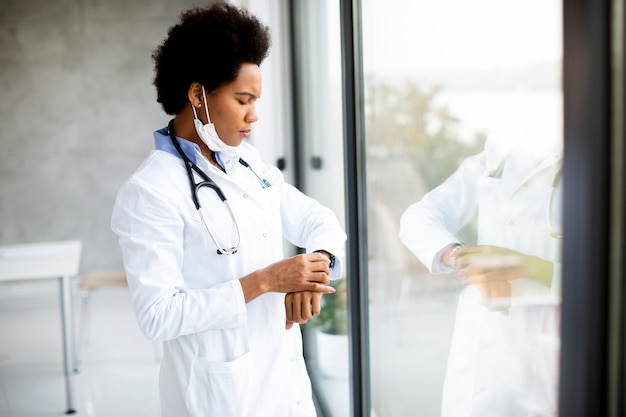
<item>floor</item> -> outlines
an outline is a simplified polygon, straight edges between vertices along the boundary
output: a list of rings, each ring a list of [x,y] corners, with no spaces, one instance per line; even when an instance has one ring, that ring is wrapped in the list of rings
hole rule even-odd
[[[78,416],[160,417],[158,394],[158,347],[144,338],[137,327],[126,290],[102,290],[91,294],[86,316],[88,320],[80,323],[81,294],[76,290],[74,306],[79,372],[76,378],[75,408]],[[57,283],[40,281],[31,283],[3,283],[0,287],[0,417],[62,416],[67,411],[64,386],[59,297]],[[85,330],[81,332],[81,324]]]
[[[76,391],[75,406],[78,416],[127,417],[160,417],[158,394],[158,346],[145,339],[139,331],[126,290],[102,290],[91,294],[86,314],[81,315],[82,297],[76,289],[74,303],[76,337],[79,356],[79,372],[76,377]],[[58,286],[55,282],[40,281],[32,283],[0,283],[0,417],[64,416],[66,409]],[[373,403],[379,416],[436,415],[439,406],[440,386],[452,319],[452,310],[447,308],[421,313],[412,308],[410,314],[397,312],[391,318],[375,310],[370,316],[373,336],[372,351]],[[325,409],[335,417],[349,417],[349,380],[344,378],[320,381],[318,393],[325,398]],[[417,329],[430,328],[435,323],[441,334],[432,340],[413,340],[421,334]],[[393,401],[386,400],[390,390],[395,392]],[[320,377],[313,368],[312,376],[316,381]],[[420,324],[423,317],[428,318],[428,325]],[[398,399],[406,398],[407,404],[398,404]],[[419,415],[406,410],[420,409]],[[406,372],[406,367],[421,372]],[[424,395],[416,397],[422,390]]]
[[[110,289],[92,292],[86,300],[74,283],[75,291],[74,304],[75,328],[79,369],[76,379],[75,415],[93,417],[160,417],[158,393],[158,379],[160,348],[143,337],[138,329],[126,290]],[[59,294],[56,282],[40,281],[24,283],[0,283],[0,417],[23,417],[64,416],[67,409],[63,365]],[[324,388],[330,412],[335,416],[349,416],[348,380],[325,381]]]

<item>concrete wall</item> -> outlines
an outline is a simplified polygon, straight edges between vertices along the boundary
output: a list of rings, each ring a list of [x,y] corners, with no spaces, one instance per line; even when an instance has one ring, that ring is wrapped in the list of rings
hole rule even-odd
[[[0,0],[0,245],[71,239],[83,240],[81,272],[97,268],[120,268],[122,263],[116,236],[111,232],[109,224],[111,210],[117,190],[153,147],[152,132],[170,120],[157,103],[153,80],[152,50],[164,39],[168,27],[176,22],[181,11],[199,2],[187,0]]]

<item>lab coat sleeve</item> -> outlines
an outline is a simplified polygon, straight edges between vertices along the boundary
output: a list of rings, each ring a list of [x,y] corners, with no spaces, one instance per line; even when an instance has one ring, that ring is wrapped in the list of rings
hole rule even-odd
[[[441,263],[441,253],[444,248],[451,244],[460,242],[456,233],[473,218],[477,208],[477,186],[479,177],[484,171],[484,154],[482,153],[464,160],[456,171],[443,183],[429,192],[419,201],[409,206],[401,217],[400,224],[399,237],[402,242],[432,273],[445,273],[453,270]]]
[[[335,255],[335,264],[330,275],[331,279],[341,278],[343,271],[343,264],[345,253],[345,245],[346,235],[333,211],[322,205],[314,199],[307,196],[291,185],[283,183],[283,192],[281,204],[281,215],[284,235],[286,239],[298,247],[305,248],[307,253],[317,250],[324,250]]]
[[[183,221],[171,195],[167,198],[153,186],[131,180],[124,185],[118,194],[114,207],[111,220],[112,230],[119,236],[133,307],[141,330],[150,340],[168,340],[205,330],[234,327],[241,316],[245,314],[245,300],[238,280],[230,281],[204,289],[186,289],[182,269],[184,254]]]

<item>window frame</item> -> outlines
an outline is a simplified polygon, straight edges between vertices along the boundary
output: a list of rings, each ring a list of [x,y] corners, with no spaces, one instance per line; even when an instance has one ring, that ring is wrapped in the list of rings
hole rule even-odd
[[[611,0],[570,0],[564,2],[564,153],[564,216],[562,313],[561,364],[559,406],[561,415],[575,417],[593,415],[607,415],[608,365],[608,342],[610,335],[608,326],[611,226],[610,222],[611,192],[611,30]]]
[[[625,416],[624,383],[625,365],[621,355],[626,331],[622,302],[625,298],[623,260],[626,256],[624,245],[624,195],[619,191],[623,183],[626,135],[623,124],[614,123],[620,116],[615,110],[615,93],[624,103],[624,30],[615,32],[615,9],[624,17],[624,0],[567,0],[563,2],[564,54],[563,66],[564,100],[564,206],[563,275],[564,279],[561,327],[561,369],[559,393],[560,415],[571,417],[594,415]],[[350,348],[351,415],[356,416],[369,416],[371,407],[370,394],[367,267],[367,224],[364,140],[362,66],[360,19],[361,2],[357,0],[340,0],[340,8],[343,90],[346,219],[348,296]],[[613,74],[615,54],[612,50],[617,35],[621,44],[621,74]]]

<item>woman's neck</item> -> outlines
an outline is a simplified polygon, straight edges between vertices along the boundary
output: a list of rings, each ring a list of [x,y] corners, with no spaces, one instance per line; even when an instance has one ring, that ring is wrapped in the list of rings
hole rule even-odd
[[[201,140],[196,131],[193,120],[194,120],[193,115],[189,112],[183,111],[174,118],[174,125],[175,135],[198,145],[203,156],[213,165],[225,172],[224,168],[218,163],[214,152],[211,151],[205,143]]]

